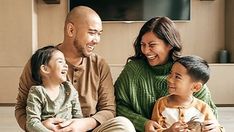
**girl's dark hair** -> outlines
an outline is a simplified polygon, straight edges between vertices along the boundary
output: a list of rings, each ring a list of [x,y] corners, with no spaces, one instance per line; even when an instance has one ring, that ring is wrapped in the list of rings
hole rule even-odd
[[[53,52],[59,50],[54,46],[47,46],[39,49],[32,55],[31,60],[31,67],[32,77],[33,79],[36,83],[38,85],[42,84],[42,78],[41,80],[40,69],[41,65],[47,65],[49,62],[52,56]]]
[[[203,59],[197,56],[184,56],[180,58],[175,61],[174,63],[178,62],[179,63],[184,66],[187,70],[188,75],[195,81],[201,81],[204,85],[209,79],[210,75],[210,71],[208,63]]]
[[[169,59],[171,59],[175,60],[181,56],[181,52],[182,48],[180,35],[176,28],[174,23],[173,22],[173,21],[166,17],[155,17],[146,22],[141,29],[134,43],[134,45],[135,55],[128,58],[128,60],[131,60],[145,58],[145,57],[141,50],[141,40],[143,35],[149,32],[153,32],[158,38],[162,40],[167,44],[172,46],[173,47],[170,52],[169,55]]]

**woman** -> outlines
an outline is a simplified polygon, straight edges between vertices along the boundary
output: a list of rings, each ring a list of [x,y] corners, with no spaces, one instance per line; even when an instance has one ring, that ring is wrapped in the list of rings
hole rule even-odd
[[[181,56],[181,52],[182,48],[181,44],[180,35],[176,28],[174,23],[170,19],[166,17],[155,17],[146,22],[140,30],[139,34],[134,43],[135,55],[129,58],[128,57],[128,61],[120,75],[115,83],[116,96],[117,106],[117,114],[129,118],[133,123],[137,131],[155,131],[155,129],[160,127],[155,121],[149,120],[151,116],[154,102],[161,97],[168,94],[167,89],[166,78],[170,71],[174,61]],[[217,115],[217,110],[214,104],[211,99],[210,92],[206,85],[200,90],[194,96],[206,102],[212,108],[215,115]],[[211,120],[206,122],[211,124],[207,126],[207,129],[211,129],[216,125]]]

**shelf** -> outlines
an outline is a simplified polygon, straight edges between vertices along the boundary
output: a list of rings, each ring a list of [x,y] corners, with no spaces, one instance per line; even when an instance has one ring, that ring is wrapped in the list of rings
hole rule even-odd
[[[42,0],[47,4],[60,4],[60,0]]]

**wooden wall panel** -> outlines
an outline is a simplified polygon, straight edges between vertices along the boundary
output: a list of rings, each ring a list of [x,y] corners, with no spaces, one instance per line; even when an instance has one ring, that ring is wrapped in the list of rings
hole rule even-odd
[[[212,96],[213,99],[216,104],[234,104],[234,85],[233,76],[232,78],[234,71],[234,64],[210,64],[211,72],[211,77],[207,84],[211,92]]]
[[[22,67],[18,67],[6,68],[0,67],[0,78],[1,82],[0,95],[0,103],[15,103],[18,91],[18,84],[20,75],[22,71]]]

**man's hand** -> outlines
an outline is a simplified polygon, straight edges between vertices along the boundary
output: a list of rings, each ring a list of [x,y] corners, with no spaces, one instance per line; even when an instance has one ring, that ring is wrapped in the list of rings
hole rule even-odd
[[[49,119],[42,121],[42,124],[48,129],[54,131],[58,131],[56,130],[60,129],[58,124],[63,122],[64,120],[60,118],[49,118]]]
[[[148,120],[145,125],[145,132],[156,132],[156,129],[162,129],[162,127],[156,122],[152,120]]]
[[[70,132],[68,131],[77,132],[84,132],[94,129],[98,124],[96,120],[94,118],[91,117],[89,118],[72,119],[59,124],[60,128],[61,127],[63,128],[57,131],[59,132]]]

